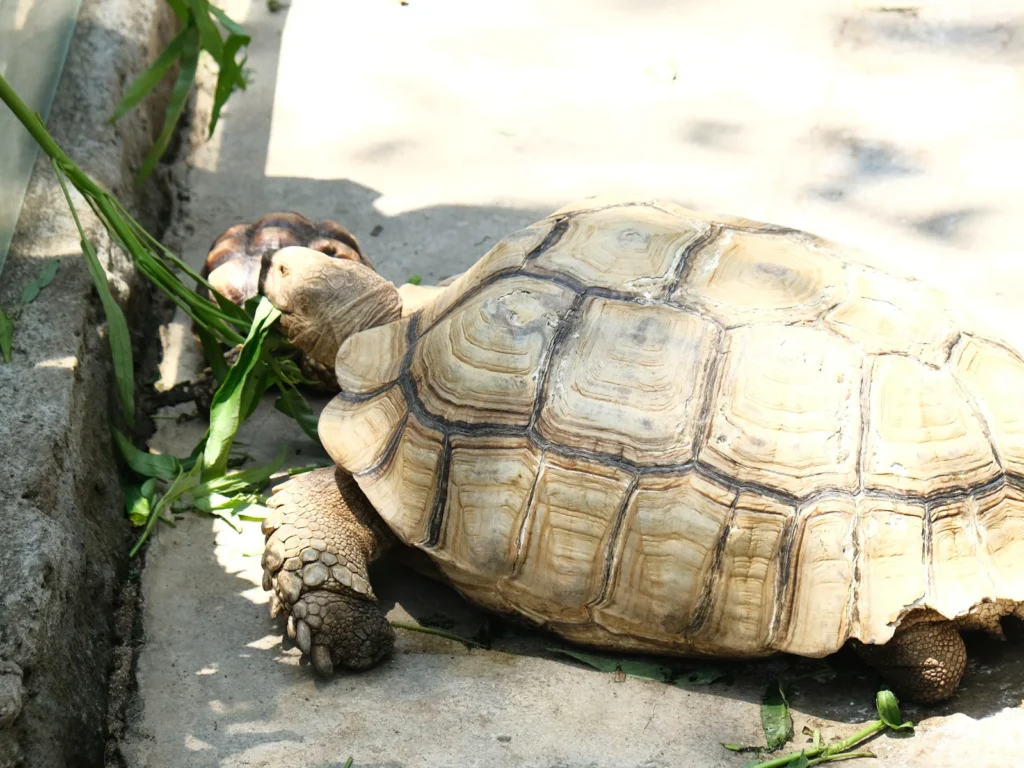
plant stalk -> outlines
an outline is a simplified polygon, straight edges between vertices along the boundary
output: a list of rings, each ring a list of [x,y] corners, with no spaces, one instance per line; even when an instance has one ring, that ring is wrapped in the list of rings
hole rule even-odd
[[[85,190],[98,197],[104,197],[107,193],[78,168],[71,159],[48,133],[40,116],[29,108],[21,99],[6,80],[0,74],[0,101],[4,102],[46,154],[60,165],[75,186],[81,191]]]
[[[396,628],[437,636],[462,643],[468,647],[484,648],[483,645],[477,642],[446,631],[411,623],[392,621],[391,625]]]
[[[828,758],[844,751],[886,728],[885,722],[877,720],[845,739],[832,745],[802,751],[804,755],[809,759],[817,758]],[[799,757],[801,753],[791,753],[757,764],[751,768],[783,768]],[[826,762],[823,759],[818,762]]]

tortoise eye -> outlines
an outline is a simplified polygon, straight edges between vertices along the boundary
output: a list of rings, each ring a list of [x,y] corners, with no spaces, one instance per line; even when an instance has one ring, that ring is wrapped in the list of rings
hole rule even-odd
[[[282,278],[283,277],[287,277],[289,271],[286,265],[281,264],[278,266],[278,270]]]

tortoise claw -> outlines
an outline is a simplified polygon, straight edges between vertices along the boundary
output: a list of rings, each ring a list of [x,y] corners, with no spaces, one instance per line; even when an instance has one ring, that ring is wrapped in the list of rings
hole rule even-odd
[[[312,647],[311,660],[315,672],[322,677],[329,678],[333,676],[334,670],[334,666],[330,650],[326,645],[317,645]]]

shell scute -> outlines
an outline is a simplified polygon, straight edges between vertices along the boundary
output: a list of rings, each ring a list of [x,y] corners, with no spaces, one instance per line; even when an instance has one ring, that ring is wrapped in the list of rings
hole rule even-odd
[[[711,231],[708,224],[696,219],[683,219],[649,207],[613,207],[567,220],[564,233],[554,245],[532,257],[525,267],[528,272],[569,277],[585,285],[615,290],[626,295],[655,299],[663,298],[677,278],[689,248]]]
[[[630,475],[620,469],[595,462],[548,454],[545,458],[523,532],[520,556],[512,576],[497,583],[500,594],[527,616],[541,622],[552,621],[579,623],[589,620],[588,605],[600,596],[604,579],[606,554],[613,539],[631,481]]]
[[[808,243],[796,242],[787,234],[727,230],[702,247],[690,258],[685,277],[672,296],[673,301],[703,309],[729,328],[752,322],[813,322],[846,297],[846,279],[842,262],[825,249]]]
[[[576,299],[576,293],[562,286],[521,276],[495,281],[453,309],[418,340],[412,355],[410,375],[415,380],[423,406],[433,415],[451,421],[525,426],[532,417],[537,390],[537,370],[548,352],[559,326]]]
[[[540,410],[536,430],[547,440],[625,458],[640,465],[684,463],[692,460],[699,415],[710,383],[702,373],[714,359],[720,334],[716,325],[698,315],[662,305],[644,305],[592,296],[584,302],[581,317],[570,337],[556,350],[550,365],[547,392]]]
[[[863,355],[855,347],[820,329],[764,323],[729,331],[716,387],[706,437],[700,448],[700,461],[738,480],[770,486],[795,497],[803,497],[828,488],[856,491],[859,481],[857,469],[861,428],[860,388]]]
[[[654,475],[641,477],[635,494],[631,498],[617,543],[607,595],[593,608],[593,619],[613,632],[663,640],[681,636],[693,620],[701,592],[717,565],[719,544],[728,531],[737,492],[691,471],[681,475]]]

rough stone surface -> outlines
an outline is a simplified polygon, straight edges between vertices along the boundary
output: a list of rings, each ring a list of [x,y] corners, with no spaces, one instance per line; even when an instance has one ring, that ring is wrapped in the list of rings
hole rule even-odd
[[[389,280],[420,273],[427,284],[467,267],[500,237],[579,196],[607,191],[670,195],[692,205],[797,226],[869,249],[887,268],[916,274],[953,292],[1024,347],[1024,262],[1018,256],[1024,208],[1024,84],[1019,3],[910,2],[885,10],[876,2],[788,0],[770,3],[700,0],[688,3],[582,0],[482,3],[466,0],[365,3],[295,0],[285,13],[271,14],[262,2],[231,1],[224,6],[252,32],[253,86],[230,102],[217,133],[189,157],[191,202],[176,230],[179,250],[197,265],[213,237],[231,224],[284,208],[345,223]],[[876,678],[847,653],[827,660],[835,676],[816,680],[817,665],[782,659],[726,668],[733,682],[667,685],[595,672],[547,651],[556,641],[507,628],[487,652],[400,629],[393,657],[372,671],[318,682],[268,614],[259,563],[263,540],[253,523],[240,536],[224,525],[189,516],[157,533],[143,576],[145,643],[139,662],[139,710],[123,746],[130,766],[252,766],[341,767],[351,753],[355,766],[427,767],[742,766],[751,758],[723,750],[721,742],[763,744],[757,705],[765,685],[779,674],[790,679],[798,748],[808,743],[802,727],[820,728],[827,739],[849,736],[872,717]],[[883,735],[868,744],[883,768],[1014,765],[1024,749],[1024,633],[1011,627],[1009,643],[968,637],[969,668],[957,697],[937,708],[904,708],[919,725],[912,739]],[[372,573],[374,589],[392,620],[434,622],[467,637],[487,621],[445,588],[390,560]],[[286,444],[294,464],[311,464],[313,447],[278,413],[264,406],[245,430],[247,449],[265,461]],[[181,326],[165,331],[164,378],[186,375],[193,349]],[[164,421],[154,447],[187,454],[205,425]]]
[[[109,348],[102,332],[103,316],[80,252],[79,237],[48,162],[41,154],[34,170],[0,286],[0,306],[13,309],[22,290],[53,258],[61,261],[55,280],[20,314],[15,327],[12,362],[0,365],[0,516],[4,532],[0,564],[0,766],[24,765],[30,768],[94,765],[103,757],[107,678],[111,665],[111,632],[118,579],[123,578],[128,536],[109,436],[111,385]],[[127,82],[145,67],[174,31],[164,0],[85,0],[48,124],[51,134],[87,173],[111,190],[152,227],[166,208],[166,184],[152,182],[135,191],[132,178],[151,142],[162,95],[112,129],[106,122]],[[90,216],[83,217],[110,275],[112,288],[137,328],[145,293],[125,256],[114,250]]]

